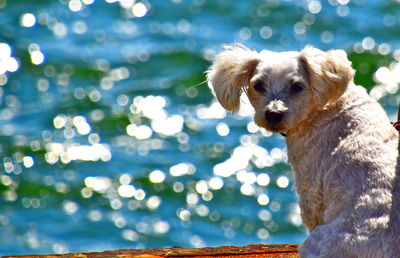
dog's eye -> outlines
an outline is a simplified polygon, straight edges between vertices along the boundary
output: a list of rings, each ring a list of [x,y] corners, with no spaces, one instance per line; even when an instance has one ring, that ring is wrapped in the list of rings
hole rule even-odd
[[[261,82],[256,82],[258,83],[254,84],[253,88],[258,92],[260,93],[264,93],[265,92],[265,88],[263,83]]]
[[[294,82],[296,83],[293,83],[290,89],[290,91],[293,95],[294,94],[301,92],[303,90],[304,86],[303,84],[299,82]]]

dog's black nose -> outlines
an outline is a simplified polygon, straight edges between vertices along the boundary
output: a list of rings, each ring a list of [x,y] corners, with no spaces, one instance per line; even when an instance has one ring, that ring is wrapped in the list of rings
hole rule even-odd
[[[274,124],[278,124],[282,119],[284,115],[282,112],[276,112],[267,110],[266,112],[265,110],[265,118],[268,123]]]

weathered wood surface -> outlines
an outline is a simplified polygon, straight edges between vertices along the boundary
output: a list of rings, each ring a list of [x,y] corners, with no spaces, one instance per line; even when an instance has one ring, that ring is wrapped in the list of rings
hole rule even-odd
[[[178,247],[145,249],[125,249],[113,251],[86,253],[80,253],[57,255],[35,255],[13,256],[3,256],[6,257],[11,257],[26,258],[30,257],[35,258],[90,258],[107,258],[111,257],[128,258],[132,257],[141,258],[180,257],[178,258],[191,257],[189,258],[199,257],[203,258],[208,257],[222,257],[227,258],[231,257],[238,258],[246,258],[271,257],[278,258],[291,257],[289,258],[299,257],[297,249],[298,245],[292,244],[284,244],[282,245],[259,245],[237,246],[208,247],[204,248],[182,248]]]

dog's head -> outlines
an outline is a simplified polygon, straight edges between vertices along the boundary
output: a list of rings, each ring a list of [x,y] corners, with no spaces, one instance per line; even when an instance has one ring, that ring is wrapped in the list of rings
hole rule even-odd
[[[247,94],[251,103],[255,110],[255,122],[260,126],[274,132],[285,132],[295,127],[301,122],[306,120],[311,114],[323,109],[330,104],[334,104],[344,92],[355,73],[344,51],[338,50],[332,50],[325,52],[310,46],[308,46],[299,52],[273,52],[264,50],[260,52],[252,51],[241,45],[231,45],[218,55],[207,73],[208,84],[212,88],[218,100],[225,109],[234,112],[238,110],[240,103],[240,96],[243,91]]]

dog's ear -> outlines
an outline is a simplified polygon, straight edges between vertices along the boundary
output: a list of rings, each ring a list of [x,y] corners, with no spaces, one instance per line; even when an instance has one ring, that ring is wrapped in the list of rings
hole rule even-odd
[[[239,109],[240,103],[240,96],[242,92],[247,90],[250,79],[254,73],[256,67],[259,62],[259,54],[239,44],[224,46],[224,51],[217,55],[213,63],[207,72],[207,79],[209,87],[212,88],[218,100],[223,107],[229,111],[235,112]]]
[[[334,103],[345,91],[349,82],[353,80],[354,75],[354,71],[351,66],[351,62],[349,61],[345,52],[341,50],[332,50],[325,52],[310,46],[306,46],[300,53],[300,63],[304,66],[305,72],[313,92],[315,95],[317,104],[321,109],[327,104]]]

